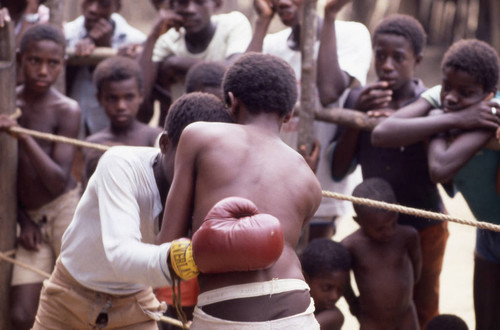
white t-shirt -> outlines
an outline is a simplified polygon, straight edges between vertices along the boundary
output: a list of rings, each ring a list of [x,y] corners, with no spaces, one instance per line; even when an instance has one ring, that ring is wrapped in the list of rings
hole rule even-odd
[[[76,73],[69,96],[78,102],[82,111],[82,124],[80,130],[80,136],[83,137],[84,131],[83,122],[88,126],[91,135],[109,126],[109,120],[104,110],[100,105],[96,97],[96,89],[92,81],[93,68],[86,66],[81,66]],[[115,49],[132,44],[142,44],[146,39],[146,35],[135,28],[129,25],[123,17],[117,13],[113,13],[110,18],[116,23],[111,41],[111,47]],[[69,49],[74,48],[77,43],[88,35],[84,25],[85,20],[83,16],[80,16],[72,21],[64,24],[64,32],[66,40],[66,44]]]
[[[157,41],[154,48],[152,58],[153,62],[160,62],[170,56],[183,56],[208,61],[221,61],[233,54],[241,53],[245,52],[252,38],[252,28],[246,16],[239,12],[235,11],[227,14],[212,15],[211,20],[216,26],[216,30],[210,43],[204,51],[196,54],[190,52],[187,48],[185,40],[185,29],[182,28],[178,31],[171,29],[161,36]],[[184,93],[184,80],[174,85],[171,90],[174,100]]]
[[[87,187],[78,205],[73,220],[62,237],[61,261],[73,277],[84,286],[93,290],[118,295],[132,294],[148,287],[161,287],[170,285],[171,281],[166,259],[170,244],[154,245],[154,221],[163,209],[153,170],[153,165],[159,152],[157,148],[118,146],[110,149],[101,158],[94,174],[90,179]]]
[[[349,75],[357,80],[362,84],[366,84],[366,77],[370,66],[372,50],[370,34],[367,28],[361,23],[336,20],[335,24],[337,43],[337,52],[340,68]],[[356,185],[361,182],[361,173],[359,169],[339,182],[334,182],[331,176],[330,163],[326,154],[328,146],[335,135],[337,129],[337,125],[325,122],[315,121],[314,126],[315,133],[320,145],[320,159],[316,173],[323,189],[343,193],[350,194]],[[300,93],[301,63],[301,53],[288,47],[287,41],[292,31],[291,27],[279,32],[267,35],[264,40],[263,47],[263,53],[275,55],[287,61],[292,67],[298,79],[297,84]],[[342,215],[348,213],[352,204],[329,198],[323,198],[322,202],[315,215],[317,217],[331,217],[335,215]],[[282,127],[281,137],[288,145],[297,150],[299,117],[295,117]],[[336,104],[342,106],[350,90],[346,89]],[[316,58],[319,50],[319,39],[315,44]]]

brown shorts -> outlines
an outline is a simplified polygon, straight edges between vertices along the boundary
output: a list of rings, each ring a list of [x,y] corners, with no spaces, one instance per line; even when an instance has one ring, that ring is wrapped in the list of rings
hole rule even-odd
[[[166,310],[165,304],[160,304],[155,297],[151,288],[145,289],[134,294],[121,296],[108,294],[91,290],[84,287],[75,280],[58,259],[53,273],[50,278],[44,282],[34,326],[32,329],[96,329],[105,327],[107,329],[158,329],[156,322],[161,314]]]
[[[55,262],[60,252],[62,236],[72,220],[75,210],[80,198],[80,184],[76,188],[63,194],[44,206],[37,210],[27,211],[29,216],[40,228],[42,239],[39,251],[34,251],[28,250],[19,245],[16,251],[16,260],[32,266],[47,273],[51,273],[53,269]],[[46,278],[41,275],[17,265],[14,265],[11,284],[12,286],[35,283],[41,283]]]

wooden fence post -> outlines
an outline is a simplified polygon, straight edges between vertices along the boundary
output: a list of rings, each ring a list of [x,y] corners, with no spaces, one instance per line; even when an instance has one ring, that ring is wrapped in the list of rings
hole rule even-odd
[[[314,114],[318,102],[316,94],[316,58],[314,48],[317,31],[317,0],[305,0],[303,4],[303,10],[301,32],[301,59],[302,63],[300,109],[299,113],[298,142],[298,146],[305,145],[307,154],[311,151],[314,139]]]
[[[0,252],[6,252],[13,249],[15,245],[16,233],[17,196],[16,191],[17,165],[17,141],[13,138],[4,133],[0,133]],[[0,29],[0,114],[4,114],[8,115],[14,113],[16,102],[15,83],[16,79],[15,60],[15,40],[12,22]],[[9,296],[12,265],[10,263],[0,262],[0,329],[11,329],[9,313]]]

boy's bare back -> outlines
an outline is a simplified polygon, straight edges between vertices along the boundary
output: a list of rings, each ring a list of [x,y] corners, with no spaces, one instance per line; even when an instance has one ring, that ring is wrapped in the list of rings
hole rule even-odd
[[[230,196],[237,196],[249,199],[255,203],[261,213],[268,213],[278,218],[283,226],[285,237],[285,246],[283,254],[273,267],[267,270],[241,273],[237,276],[233,273],[203,276],[199,278],[201,292],[224,286],[257,281],[265,281],[274,278],[294,278],[303,279],[299,261],[294,251],[302,228],[314,213],[321,199],[321,189],[313,173],[300,155],[284,144],[277,134],[272,134],[254,125],[245,125],[214,123],[195,123],[186,128],[180,140],[176,160],[176,174],[187,189],[184,196],[179,196],[178,202],[186,204],[185,196],[192,196],[194,201],[192,227],[194,232],[199,228],[206,214],[218,201]],[[196,178],[196,182],[184,181],[190,178]],[[169,227],[169,231],[181,229]],[[189,189],[194,182],[193,189]]]
[[[341,242],[349,251],[353,259],[353,270],[359,292],[360,322],[363,329],[363,324],[371,328],[388,329],[395,329],[399,327],[403,329],[411,329],[407,327],[401,327],[408,313],[414,313],[412,293],[415,282],[415,268],[412,254],[418,247],[418,235],[415,229],[407,226],[397,225],[397,229],[391,240],[387,242],[377,242],[369,238],[360,228]]]

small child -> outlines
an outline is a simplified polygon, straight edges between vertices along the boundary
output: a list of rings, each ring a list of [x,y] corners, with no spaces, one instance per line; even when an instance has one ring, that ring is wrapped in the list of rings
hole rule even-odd
[[[70,172],[76,150],[75,145],[39,140],[24,134],[13,134],[18,140],[19,147],[18,162],[18,222],[21,228],[16,255],[16,260],[29,264],[48,273],[52,271],[61,248],[61,238],[72,218],[79,199],[79,189]],[[62,31],[50,25],[38,24],[26,30],[20,44],[20,61],[24,84],[17,87],[17,105],[21,108],[23,113],[19,120],[19,126],[37,131],[75,138],[79,135],[80,110],[77,103],[61,94],[52,86],[60,73],[64,68],[65,40]],[[11,306],[10,316],[16,329],[29,329],[33,324],[44,277],[18,266],[14,266],[12,277]],[[6,115],[0,115],[0,131],[7,131],[18,125]]]
[[[136,146],[154,146],[162,130],[157,127],[151,127],[143,123],[139,122],[136,118],[139,108],[143,100],[143,84],[142,73],[140,68],[136,61],[122,56],[116,56],[102,61],[97,67],[94,73],[93,79],[97,92],[97,98],[100,104],[104,109],[110,121],[110,125],[102,130],[90,136],[86,140],[89,142],[117,145],[118,144]],[[85,166],[85,175],[88,179],[95,169],[96,161],[102,154],[102,152],[95,152],[90,149],[84,150]]]
[[[449,314],[442,314],[433,318],[426,326],[425,330],[467,330],[469,329],[466,323],[459,317],[455,315]]]
[[[416,311],[413,301],[413,288],[420,275],[421,265],[420,245],[417,232],[413,227],[397,225],[398,214],[365,206],[354,204],[355,215],[354,220],[361,226],[358,230],[344,239],[342,243],[351,254],[354,274],[359,292],[359,297],[355,297],[352,287],[348,289],[345,295],[353,314],[358,318],[362,329],[419,329]],[[396,201],[392,188],[385,180],[378,178],[366,179],[354,189],[353,196],[391,203]]]
[[[311,289],[310,293],[315,302],[315,316],[322,329],[327,329],[336,330],[341,328],[344,321],[344,317],[339,308],[335,306],[336,302],[343,296],[349,282],[349,275],[351,267],[351,259],[349,253],[343,245],[330,239],[323,238],[314,240],[310,242],[303,252],[300,258],[303,273],[306,281]]]

